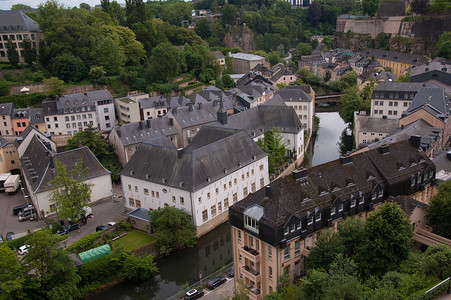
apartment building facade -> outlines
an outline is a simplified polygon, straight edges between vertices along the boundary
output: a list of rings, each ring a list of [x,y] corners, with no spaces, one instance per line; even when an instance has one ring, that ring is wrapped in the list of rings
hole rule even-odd
[[[7,52],[7,45],[8,41],[11,41],[19,55],[19,60],[23,62],[23,40],[29,39],[33,47],[37,48],[41,39],[43,38],[43,34],[40,32],[38,24],[36,22],[23,12],[19,10],[0,10],[0,61],[6,62],[8,61]]]
[[[403,113],[407,110],[418,91],[425,84],[421,83],[401,82],[388,82],[390,83],[385,83],[378,86],[373,89],[370,114],[374,118],[400,119]]]
[[[14,135],[14,133],[12,121],[12,113],[14,108],[15,110],[15,107],[13,103],[1,103],[0,106],[0,135],[4,136],[13,135]]]
[[[167,206],[173,206],[184,210],[191,216],[193,224],[197,227],[197,236],[203,235],[219,225],[227,221],[229,206],[240,201],[250,193],[255,192],[269,183],[269,176],[267,154],[263,152],[245,132],[225,129],[203,127],[189,146],[183,149],[177,149],[172,145],[164,145],[150,141],[142,144],[124,168],[121,174],[121,181],[127,208],[134,209],[140,207],[151,210]]]
[[[290,283],[305,274],[305,261],[317,238],[318,233],[324,230],[336,230],[339,221],[348,217],[365,217],[390,196],[396,197],[401,195],[414,196],[420,193],[424,193],[423,204],[432,197],[432,186],[435,176],[435,167],[429,158],[409,141],[388,145],[350,157],[343,157],[337,160],[305,170],[295,170],[292,175],[282,178],[230,207],[229,212],[229,222],[232,226],[232,239],[236,279],[242,279],[249,291],[249,299],[260,300],[278,287],[280,275],[288,274]]]

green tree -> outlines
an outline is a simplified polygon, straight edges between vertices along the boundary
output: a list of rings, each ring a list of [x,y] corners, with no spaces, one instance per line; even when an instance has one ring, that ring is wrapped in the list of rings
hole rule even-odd
[[[366,239],[361,249],[357,255],[356,260],[364,275],[368,276],[372,275],[381,276],[388,271],[395,269],[399,266],[401,262],[407,258],[412,246],[412,237],[413,235],[412,228],[407,217],[398,204],[388,202],[381,205],[377,210],[372,212],[367,219],[365,225],[365,231]]]
[[[443,280],[451,274],[451,247],[444,245],[436,245],[432,247],[428,247],[425,253],[425,260],[423,265],[427,273],[437,276],[441,280]]]
[[[324,292],[328,284],[329,277],[327,273],[322,271],[313,269],[307,271],[307,276],[302,279],[302,289],[307,299],[315,300],[319,300],[323,299]]]
[[[108,75],[114,75],[120,72],[121,68],[124,64],[125,59],[122,53],[118,44],[111,39],[112,38],[107,37],[99,42],[94,52],[95,59],[97,65],[102,67]]]
[[[15,10],[28,9],[32,9],[32,7],[24,4],[18,3],[19,4],[15,4],[11,6],[11,10]]]
[[[186,246],[192,246],[196,241],[195,237],[196,229],[194,225],[192,224],[190,216],[182,209],[178,209],[171,206],[159,208],[150,212],[150,226],[155,232],[154,234],[157,239],[156,244],[159,247],[160,255],[164,256],[169,254],[174,250]]]
[[[236,23],[236,19],[238,11],[237,7],[233,5],[229,4],[226,4],[222,9],[221,11],[222,15],[222,22],[225,24],[231,25],[235,25]]]
[[[60,78],[66,82],[70,81],[75,82],[79,81],[85,78],[87,74],[85,63],[79,58],[71,54],[63,54],[53,59],[51,64],[52,66],[52,75],[56,76],[56,77]]]
[[[442,57],[447,59],[451,59],[451,41],[446,41],[441,44],[440,45],[437,50],[434,54],[435,57]]]
[[[312,53],[312,48],[310,44],[308,43],[299,43],[293,52],[293,56],[292,60],[297,62],[303,55],[311,55]]]
[[[16,50],[16,45],[14,42],[13,44],[11,40],[8,40],[7,44],[6,42],[7,55],[9,63],[14,67],[18,67],[17,66],[19,62],[19,55],[17,51]]]
[[[355,86],[347,88],[345,92],[341,97],[340,96],[342,107],[340,113],[341,116],[345,122],[353,122],[354,120],[354,111],[359,111],[361,107],[361,100],[359,96],[358,90],[359,89]]]
[[[267,60],[271,65],[272,66],[276,65],[276,64],[281,62],[282,60],[279,53],[276,51],[272,51],[266,56]]]
[[[396,80],[396,82],[410,82],[411,74],[410,70],[409,69],[404,75],[400,75]]]
[[[223,83],[225,89],[229,89],[235,87],[235,85],[236,85],[234,81],[229,74],[224,74],[222,79]]]
[[[358,75],[355,71],[351,71],[347,73],[340,78],[340,82],[344,90],[345,89],[351,87],[357,86],[357,81]]]
[[[92,7],[88,4],[83,2],[84,3],[80,3],[79,5],[79,8],[88,10],[88,12],[91,8]]]
[[[412,12],[413,12],[417,14],[426,14],[430,6],[429,1],[427,0],[414,0],[411,2],[411,6]]]
[[[103,67],[101,66],[92,66],[90,67],[89,76],[95,79],[97,79],[105,75],[106,73]]]
[[[1,256],[0,265],[0,299],[15,299],[22,298],[23,285],[26,284],[26,277],[25,279],[26,271],[25,267],[19,258],[13,250],[6,246],[6,243],[2,243],[0,246],[0,258]]]
[[[32,46],[32,42],[28,39],[24,39],[23,42],[23,56],[25,63],[27,63],[31,67],[36,60],[37,58],[36,48]]]
[[[10,84],[5,80],[1,79],[0,82],[0,96],[5,96],[9,94],[10,90]]]
[[[345,247],[342,241],[338,235],[329,231],[325,231],[320,234],[315,244],[315,247],[311,250],[309,255],[307,259],[307,267],[310,269],[322,269],[328,271],[329,267],[335,260],[337,256],[344,251]]]
[[[381,0],[362,0],[362,7],[363,13],[367,15],[372,17],[376,15],[377,12],[379,7],[379,1]]]
[[[159,43],[152,51],[152,55],[150,59],[152,71],[156,77],[156,81],[157,80],[161,82],[166,82],[172,77],[180,73],[181,67],[181,62],[184,61],[184,57],[182,56],[180,51],[169,43]]]
[[[338,234],[345,248],[343,253],[349,257],[355,257],[357,254],[365,238],[364,221],[360,218],[348,218],[338,223]]]
[[[41,230],[34,233],[27,241],[30,246],[28,253],[24,258],[24,263],[28,266],[29,270],[33,270],[30,280],[38,285],[33,291],[33,298],[60,299],[77,299],[79,295],[77,285],[81,278],[77,275],[75,266],[72,260],[60,245],[61,237],[53,234],[47,230]]]
[[[88,173],[88,167],[84,168],[81,158],[76,164],[68,170],[67,166],[63,163],[57,160],[54,161],[57,176],[53,180],[49,182],[49,188],[51,188],[49,200],[53,205],[54,203],[55,210],[60,218],[65,220],[70,219],[77,219],[83,212],[83,207],[87,206],[91,197],[92,185],[83,181],[86,177]]]
[[[61,80],[57,77],[51,77],[43,80],[45,87],[46,92],[49,97],[62,96],[65,91],[64,82],[65,81]]]
[[[211,21],[205,18],[202,18],[198,21],[197,21],[195,30],[198,35],[204,40],[207,40],[212,34],[212,26]]]
[[[143,257],[137,258],[132,254],[127,257],[124,263],[124,272],[126,277],[131,280],[136,281],[143,281],[149,279],[154,273],[158,272],[158,267],[157,269],[156,264],[152,255],[148,255]]]
[[[306,18],[311,25],[314,26],[318,25],[322,15],[320,3],[317,1],[313,1],[315,2],[311,3],[308,9]]]
[[[326,44],[326,45],[329,49],[333,49],[334,48],[334,44],[333,39],[329,36],[325,36],[323,39],[322,43]],[[352,1],[354,0],[350,0]]]
[[[326,71],[325,77],[324,78],[324,82],[328,82],[331,78],[331,72],[330,71]]]
[[[263,139],[258,139],[257,143],[260,147],[264,151],[268,154],[268,164],[269,170],[271,174],[275,172],[278,167],[283,164],[286,159],[287,146],[283,140],[281,133],[277,128],[273,128],[273,129],[264,133]]]
[[[451,181],[449,180],[438,186],[438,192],[430,201],[428,211],[426,216],[430,226],[432,227],[434,233],[441,235],[447,238],[451,238]]]

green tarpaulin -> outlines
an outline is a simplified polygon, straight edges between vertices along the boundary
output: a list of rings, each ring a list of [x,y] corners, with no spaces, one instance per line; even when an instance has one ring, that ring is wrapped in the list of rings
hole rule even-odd
[[[78,254],[78,256],[82,263],[84,263],[97,259],[97,258],[111,254],[111,250],[110,245],[106,244],[104,245]]]

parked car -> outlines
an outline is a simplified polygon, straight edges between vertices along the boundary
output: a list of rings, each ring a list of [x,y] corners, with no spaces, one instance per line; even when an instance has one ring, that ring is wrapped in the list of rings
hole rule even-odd
[[[202,290],[192,289],[185,293],[184,299],[187,300],[197,299],[203,296],[204,295],[204,291]]]
[[[104,225],[100,225],[96,227],[96,232],[104,230],[108,228],[109,227]]]
[[[69,232],[79,229],[81,225],[78,223],[69,223],[68,225],[63,228],[63,229],[56,233],[59,235],[63,235],[68,233]]]
[[[1,235],[0,233],[0,244],[2,244],[4,242],[3,237],[2,233]]]
[[[32,217],[33,219],[37,218],[37,215],[34,210],[34,206],[32,209],[27,208],[20,212],[19,211],[18,218],[19,222],[20,222],[31,219]]]
[[[11,241],[13,236],[14,236],[14,232],[8,232],[6,235],[6,241]]]
[[[207,282],[206,286],[210,289],[213,289],[221,285],[227,281],[226,278],[222,277],[216,277]]]
[[[227,276],[230,278],[233,278],[234,276],[234,267],[230,268],[227,272]]]
[[[13,208],[13,215],[18,215],[19,213],[20,212],[25,208],[29,206],[33,206],[27,203],[24,203],[24,204],[17,206]]]
[[[115,222],[108,222],[107,226],[108,225],[110,227],[115,225],[117,223]]]
[[[23,255],[28,254],[28,250],[30,246],[28,245],[24,245],[22,246],[18,249],[18,253],[19,255]]]

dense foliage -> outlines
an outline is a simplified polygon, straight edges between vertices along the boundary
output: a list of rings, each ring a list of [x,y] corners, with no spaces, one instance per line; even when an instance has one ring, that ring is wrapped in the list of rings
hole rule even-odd
[[[449,180],[438,186],[438,194],[434,196],[431,200],[429,205],[427,217],[429,224],[432,228],[435,233],[443,236],[447,238],[451,238],[451,182]]]
[[[443,246],[429,247],[424,253],[412,251],[412,230],[407,218],[398,205],[391,203],[385,203],[375,211],[371,213],[366,221],[359,218],[353,219],[347,219],[339,223],[337,233],[326,231],[319,236],[315,246],[311,251],[307,259],[307,275],[293,285],[283,286],[266,298],[270,299],[401,299],[423,299],[424,292],[438,282],[446,278],[451,270],[451,247]]]
[[[264,133],[263,139],[259,139],[256,144],[264,151],[268,154],[268,166],[270,174],[273,174],[278,168],[282,166],[283,163],[287,161],[287,150],[292,150],[287,148],[286,142],[283,142],[283,138],[280,131],[276,128],[273,129]],[[296,154],[295,148],[292,155]]]
[[[160,255],[165,256],[177,249],[187,246],[192,246],[196,241],[195,237],[196,229],[192,223],[190,217],[183,209],[179,209],[171,206],[168,206],[163,208],[159,208],[150,212],[150,226],[154,234],[157,239],[156,244],[159,247]]]

